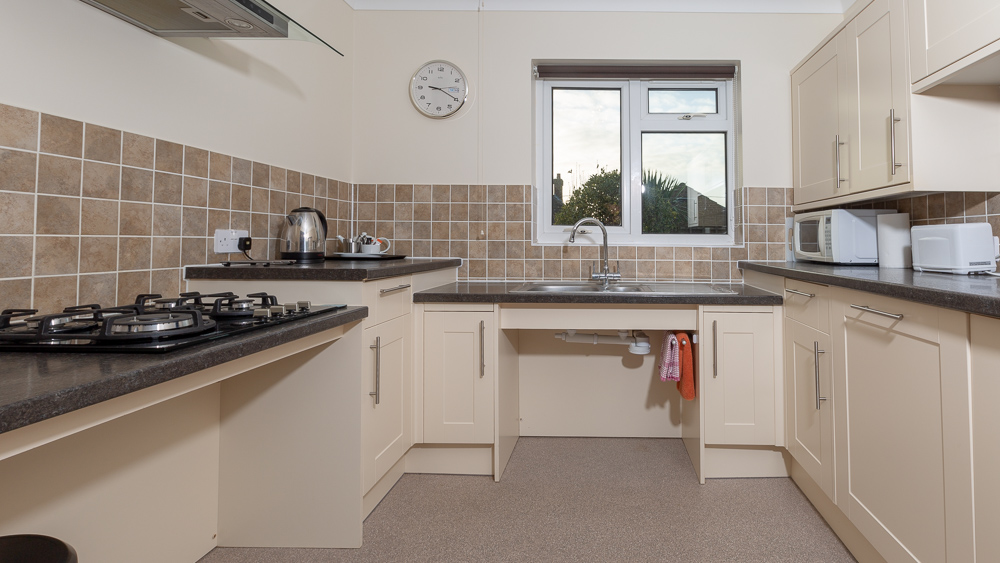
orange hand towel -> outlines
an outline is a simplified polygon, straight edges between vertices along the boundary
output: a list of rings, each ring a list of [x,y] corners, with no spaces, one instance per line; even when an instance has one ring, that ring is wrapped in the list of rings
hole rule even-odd
[[[696,395],[696,389],[694,363],[691,339],[686,333],[679,332],[675,334],[679,344],[680,366],[680,379],[677,383],[677,387],[682,397],[686,400],[694,400]]]

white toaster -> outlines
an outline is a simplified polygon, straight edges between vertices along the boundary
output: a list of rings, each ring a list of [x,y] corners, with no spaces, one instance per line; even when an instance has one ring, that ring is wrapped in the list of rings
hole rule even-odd
[[[966,223],[958,224],[915,226],[911,228],[912,266],[914,270],[960,274],[967,274],[979,272],[994,272],[996,268],[996,261],[1000,256],[1000,238],[993,236],[991,225],[987,223]]]

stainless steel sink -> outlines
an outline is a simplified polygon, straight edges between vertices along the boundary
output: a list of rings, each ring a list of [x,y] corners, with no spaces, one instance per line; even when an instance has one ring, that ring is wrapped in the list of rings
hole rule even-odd
[[[698,282],[666,282],[648,283],[626,282],[614,282],[605,287],[599,282],[571,281],[548,281],[546,282],[528,282],[511,291],[511,293],[585,293],[589,294],[598,293],[636,293],[652,295],[701,295],[734,294],[738,292],[728,287]]]

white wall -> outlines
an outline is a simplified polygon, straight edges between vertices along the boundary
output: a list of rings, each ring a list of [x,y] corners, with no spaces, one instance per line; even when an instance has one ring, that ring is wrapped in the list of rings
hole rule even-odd
[[[0,0],[4,23],[0,38],[0,103],[17,106],[186,144],[287,168],[344,180],[350,180],[353,47],[353,10],[341,0],[271,0],[274,5],[348,55],[344,58],[324,47],[303,41],[267,40],[162,39],[76,0],[47,0],[38,2]]]
[[[366,183],[528,184],[532,183],[532,59],[645,60],[741,60],[743,85],[744,185],[778,187],[791,186],[790,90],[789,71],[843,19],[840,14],[718,14],[527,12],[372,12],[355,13],[357,60],[355,79],[354,181]],[[409,102],[406,86],[414,70],[425,61],[439,58],[454,61],[467,73],[473,94],[459,116],[443,121],[420,117]]]

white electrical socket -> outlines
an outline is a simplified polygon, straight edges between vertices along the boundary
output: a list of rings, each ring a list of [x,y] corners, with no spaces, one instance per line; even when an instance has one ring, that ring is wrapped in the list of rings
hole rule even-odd
[[[238,247],[238,242],[239,238],[244,238],[249,236],[248,230],[220,229],[216,229],[214,237],[214,251],[216,254],[233,253],[237,253],[241,252]]]

